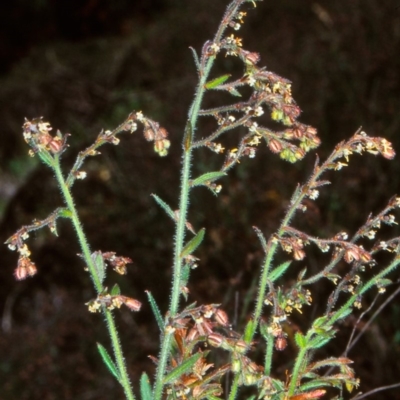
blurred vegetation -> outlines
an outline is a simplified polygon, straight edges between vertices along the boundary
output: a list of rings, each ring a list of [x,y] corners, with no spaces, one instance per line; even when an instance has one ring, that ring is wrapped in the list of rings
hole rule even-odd
[[[100,129],[116,127],[131,110],[142,110],[169,130],[173,147],[167,159],[160,159],[140,136],[126,136],[122,145],[102,149],[102,156],[87,163],[88,179],[74,188],[77,202],[93,250],[115,251],[134,260],[134,266],[120,284],[125,293],[145,301],[144,289],[150,290],[161,303],[167,303],[173,226],[149,196],[155,192],[176,209],[182,132],[197,73],[188,46],[198,49],[212,36],[228,1],[149,0],[145,2],[88,0],[39,0],[28,2],[20,1],[1,3],[0,12],[5,18],[0,31],[0,117],[1,123],[0,174],[1,242],[22,225],[46,215],[62,202],[56,185],[46,168],[30,160],[20,132],[24,117],[44,116],[56,128],[73,134],[64,164],[71,165],[78,150],[90,144]],[[311,1],[263,1],[256,12],[250,12],[241,33],[247,48],[261,53],[261,65],[293,81],[293,94],[303,111],[301,121],[317,127],[323,142],[317,154],[323,159],[338,141],[350,136],[361,125],[371,136],[385,136],[400,153],[400,2],[387,0]],[[17,259],[3,246],[0,250],[0,307],[1,312],[0,359],[0,399],[71,399],[78,400],[123,398],[119,388],[100,362],[94,344],[97,340],[108,346],[101,319],[88,313],[85,304],[92,296],[92,288],[75,253],[79,251],[71,227],[60,222],[58,238],[41,231],[29,242],[40,273],[31,280],[15,283],[12,273]],[[207,227],[208,236],[202,250],[200,267],[193,274],[192,298],[201,303],[222,303],[233,318],[237,296],[239,312],[246,320],[245,296],[263,254],[251,226],[256,225],[268,234],[276,228],[296,183],[305,180],[315,161],[311,155],[300,165],[290,166],[260,149],[256,159],[244,162],[223,181],[224,187],[218,198],[201,189],[191,205],[191,223]],[[400,163],[370,157],[353,158],[350,167],[332,176],[333,184],[321,191],[321,197],[297,223],[320,237],[343,229],[352,232],[367,218],[369,212],[380,210],[394,193],[400,194]],[[354,359],[364,392],[377,386],[396,383],[400,369],[399,308],[393,303],[376,321],[350,356]],[[119,319],[131,375],[135,381],[143,369],[151,372],[154,367],[146,355],[157,355],[157,329],[147,305],[137,316],[122,312]],[[343,350],[352,327],[349,321],[330,350],[337,356]],[[223,159],[205,152],[196,166],[199,171]],[[398,390],[374,394],[374,399],[400,399]],[[228,58],[218,67],[237,74],[235,60]],[[310,259],[309,269],[318,269],[318,258]],[[291,348],[283,356],[290,361]],[[327,288],[320,287],[321,299]]]

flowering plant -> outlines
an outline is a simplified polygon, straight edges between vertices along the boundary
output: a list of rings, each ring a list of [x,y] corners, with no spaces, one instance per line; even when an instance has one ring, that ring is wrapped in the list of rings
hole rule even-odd
[[[363,295],[375,287],[380,294],[391,282],[387,277],[400,263],[399,236],[364,248],[360,239],[373,240],[382,226],[395,224],[394,210],[400,207],[400,198],[393,197],[380,213],[370,216],[352,237],[342,231],[329,238],[318,238],[292,226],[292,220],[296,213],[307,212],[307,203],[317,200],[320,189],[331,183],[322,176],[329,171],[338,171],[347,166],[353,153],[380,155],[390,160],[396,155],[390,143],[384,138],[369,136],[360,129],[349,139],[338,144],[323,163],[317,157],[309,179],[295,190],[279,227],[267,238],[259,228],[253,227],[264,253],[252,315],[240,333],[232,329],[226,312],[217,304],[183,306],[181,301],[189,298],[188,284],[191,271],[201,262],[194,254],[206,234],[205,229],[194,227],[187,218],[192,188],[202,186],[217,194],[223,189],[219,181],[244,158],[253,158],[264,142],[270,151],[289,163],[298,162],[321,144],[316,129],[299,121],[300,109],[293,98],[290,81],[258,65],[260,61],[259,54],[243,49],[242,39],[235,36],[246,18],[245,4],[255,5],[259,0],[233,0],[228,7],[213,39],[206,42],[199,55],[192,49],[198,73],[198,83],[183,133],[182,146],[183,155],[178,209],[176,211],[157,195],[153,195],[155,201],[175,223],[173,267],[170,304],[167,312],[162,312],[151,292],[146,293],[160,331],[160,352],[158,357],[151,356],[158,368],[153,380],[144,371],[139,385],[141,400],[180,399],[218,399],[227,396],[231,400],[238,398],[243,387],[252,387],[252,398],[300,400],[322,398],[330,389],[339,399],[359,385],[348,356],[319,358],[318,351],[335,337],[338,321],[343,320],[362,306]],[[33,156],[37,156],[53,170],[64,199],[64,206],[57,209],[46,218],[24,226],[7,240],[9,248],[20,253],[14,277],[20,280],[36,274],[37,268],[30,258],[31,254],[26,243],[30,232],[47,226],[57,235],[56,222],[59,217],[72,221],[79,241],[85,266],[96,292],[94,298],[87,303],[89,312],[100,312],[105,316],[113,353],[98,345],[103,361],[122,387],[127,399],[135,399],[113,314],[117,308],[124,306],[133,311],[140,311],[141,301],[122,294],[117,284],[108,289],[104,282],[108,269],[124,275],[131,260],[110,251],[91,251],[71,191],[75,181],[85,179],[86,173],[82,168],[86,159],[100,155],[99,148],[108,143],[118,146],[122,132],[136,133],[140,124],[145,139],[153,143],[155,152],[162,157],[167,155],[170,143],[166,129],[139,111],[134,111],[114,130],[101,131],[92,145],[79,153],[70,171],[66,174],[62,171],[61,158],[67,147],[68,134],[57,133],[53,136],[50,124],[41,118],[26,120],[23,126],[23,134]],[[325,312],[309,321],[307,332],[296,331],[291,335],[299,350],[284,381],[274,375],[273,354],[286,349],[289,324],[293,314],[312,304],[313,286],[323,280],[330,280],[335,286],[327,299]],[[294,261],[306,260],[308,247],[314,245],[331,257],[314,275],[303,269],[294,281],[284,281]],[[197,177],[192,177],[192,167],[197,151],[203,148],[226,155],[222,165]],[[234,81],[226,74],[210,80],[210,73],[216,59],[221,56],[238,58],[243,63],[243,75]],[[217,91],[226,92],[233,97],[232,103],[212,108],[203,108],[205,94]],[[236,147],[224,149],[223,138],[234,130],[239,131],[241,135]],[[215,122],[213,131],[203,136],[198,127],[202,117],[212,118]],[[376,254],[383,251],[390,252],[394,256],[387,264],[377,267]],[[280,130],[269,128],[260,122],[260,118],[267,110],[272,121],[282,126]],[[227,363],[215,366],[209,359],[222,350],[228,353]],[[290,258],[282,263],[275,261],[280,250]],[[371,278],[364,270],[374,266],[374,274]],[[255,360],[261,351],[264,361],[262,365]],[[225,395],[221,383],[223,378],[226,383]],[[229,385],[230,373],[233,377]]]

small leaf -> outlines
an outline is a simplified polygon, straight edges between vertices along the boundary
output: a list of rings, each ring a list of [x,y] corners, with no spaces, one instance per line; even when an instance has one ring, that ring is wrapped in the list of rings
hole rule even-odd
[[[106,267],[103,256],[101,251],[95,251],[91,256],[93,262],[99,279],[102,284],[103,282],[105,277]]]
[[[203,353],[197,353],[189,358],[180,365],[172,370],[171,372],[164,377],[164,384],[167,384],[175,381],[181,376],[184,374],[188,373],[194,365],[203,355]]]
[[[197,70],[201,69],[200,68],[200,61],[197,54],[196,50],[192,47],[189,47],[189,48],[192,52],[192,53],[195,63]]]
[[[264,252],[266,252],[267,248],[267,244],[264,236],[259,228],[255,226],[253,226],[253,229],[256,233],[262,245]]]
[[[144,372],[143,372],[140,379],[140,388],[141,400],[152,400],[152,391],[149,378],[147,374]]]
[[[269,280],[272,282],[276,281],[278,278],[282,276],[289,267],[292,261],[291,260],[283,263],[274,269],[273,269],[269,275]]]
[[[307,271],[307,268],[305,268],[301,270],[298,276],[297,281],[302,281]]]
[[[154,315],[158,326],[159,326],[160,331],[163,332],[164,330],[164,324],[163,320],[162,315],[155,300],[150,291],[145,291],[147,295],[148,299],[149,302]]]
[[[110,293],[111,296],[117,296],[121,294],[121,292],[120,288],[118,284],[114,284],[114,285],[111,290]]]
[[[206,89],[213,89],[221,85],[227,81],[231,75],[230,74],[226,74],[212,80],[206,83],[205,86]]]
[[[115,364],[108,353],[106,349],[99,343],[97,343],[97,347],[100,354],[103,360],[103,361],[109,370],[115,377],[119,382],[120,380],[119,374]]]
[[[254,326],[254,322],[253,320],[249,320],[245,328],[244,335],[244,341],[248,344],[249,344],[252,338],[253,334]]]
[[[185,246],[180,255],[181,258],[185,257],[194,252],[201,243],[204,237],[205,232],[205,228],[202,228]]]
[[[300,332],[296,332],[295,337],[295,339],[296,343],[300,349],[304,349],[307,345],[307,341],[304,335],[303,336]]]
[[[242,97],[242,96],[238,90],[232,87],[228,89],[229,93],[233,95],[234,96],[238,97]]]
[[[206,182],[212,182],[221,177],[228,175],[224,172],[220,171],[217,171],[213,172],[209,172],[202,175],[192,181],[191,184],[192,187],[201,185],[205,183]]]
[[[187,152],[191,146],[193,134],[193,130],[192,125],[190,120],[188,120],[185,128],[183,142],[185,151]]]
[[[58,214],[60,217],[67,218],[71,218],[72,216],[72,212],[67,208],[59,208],[58,210]]]
[[[175,216],[173,211],[170,206],[166,203],[159,197],[155,194],[151,194],[151,195],[155,200],[164,210],[173,220],[175,220]]]

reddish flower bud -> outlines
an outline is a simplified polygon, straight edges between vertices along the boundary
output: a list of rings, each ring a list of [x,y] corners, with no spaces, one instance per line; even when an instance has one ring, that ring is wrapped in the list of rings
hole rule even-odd
[[[217,323],[223,326],[227,326],[229,324],[229,320],[227,315],[225,311],[218,309],[215,312],[214,316]]]
[[[282,148],[282,146],[280,142],[274,139],[273,139],[269,141],[268,146],[270,150],[274,153],[278,153],[281,152]]]

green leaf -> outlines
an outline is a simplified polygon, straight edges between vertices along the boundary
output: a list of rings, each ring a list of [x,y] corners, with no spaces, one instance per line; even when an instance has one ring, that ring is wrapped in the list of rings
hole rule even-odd
[[[242,97],[242,96],[238,90],[232,87],[228,89],[229,93],[233,95],[234,96],[238,97]]]
[[[192,187],[201,185],[207,182],[212,182],[221,177],[227,175],[227,173],[220,171],[216,171],[214,172],[209,172],[202,175],[192,181],[191,184]]]
[[[148,299],[149,302],[154,315],[158,326],[159,326],[160,331],[163,332],[164,330],[164,322],[162,316],[162,315],[156,302],[150,291],[145,291],[147,295]]]
[[[67,218],[71,218],[72,216],[72,212],[67,208],[59,208],[58,210],[58,214],[60,217]]]
[[[304,349],[307,345],[307,342],[306,337],[299,332],[296,332],[295,337],[296,344],[297,344],[300,349]]]
[[[181,274],[181,287],[186,287],[189,280],[191,269],[190,265],[189,264],[185,264],[182,269]],[[182,292],[182,293],[184,297],[186,301],[187,299],[187,294],[186,292]]]
[[[318,336],[314,338],[309,341],[308,345],[310,348],[317,349],[322,347],[330,341],[331,341],[334,333],[333,331],[333,334],[332,334],[328,336],[326,335],[322,336]]]
[[[254,321],[253,320],[249,320],[245,328],[244,335],[244,341],[248,344],[249,344],[252,338],[253,334],[254,325]]]
[[[171,219],[175,220],[175,216],[173,211],[170,206],[166,203],[159,197],[155,194],[151,194],[151,195],[155,200],[164,210],[171,218]]]
[[[164,377],[164,384],[167,384],[175,381],[181,376],[184,374],[188,373],[194,365],[203,355],[203,353],[197,353],[189,358],[180,365],[172,370],[171,372]]]
[[[284,274],[291,264],[292,261],[291,260],[283,263],[274,269],[273,269],[269,275],[269,280],[272,282],[276,281],[276,280]]]
[[[194,252],[201,243],[204,237],[205,232],[205,228],[202,228],[185,246],[180,255],[181,258],[185,257],[190,254]]]
[[[120,377],[118,371],[118,370],[115,364],[105,348],[99,343],[97,343],[97,348],[104,362],[108,369],[114,376],[118,381],[120,381]]]
[[[144,372],[143,372],[140,379],[140,388],[141,400],[152,400],[153,396],[152,395],[152,391],[149,378],[147,374]]]
[[[106,267],[105,265],[103,256],[101,251],[96,251],[92,253],[91,257],[95,267],[100,283],[103,283],[105,277]]]
[[[111,290],[110,293],[110,295],[115,296],[117,296],[121,294],[121,292],[120,288],[118,284],[114,284],[114,285]]]
[[[206,83],[205,86],[206,89],[213,89],[221,85],[227,81],[231,75],[229,74],[225,74]]]

